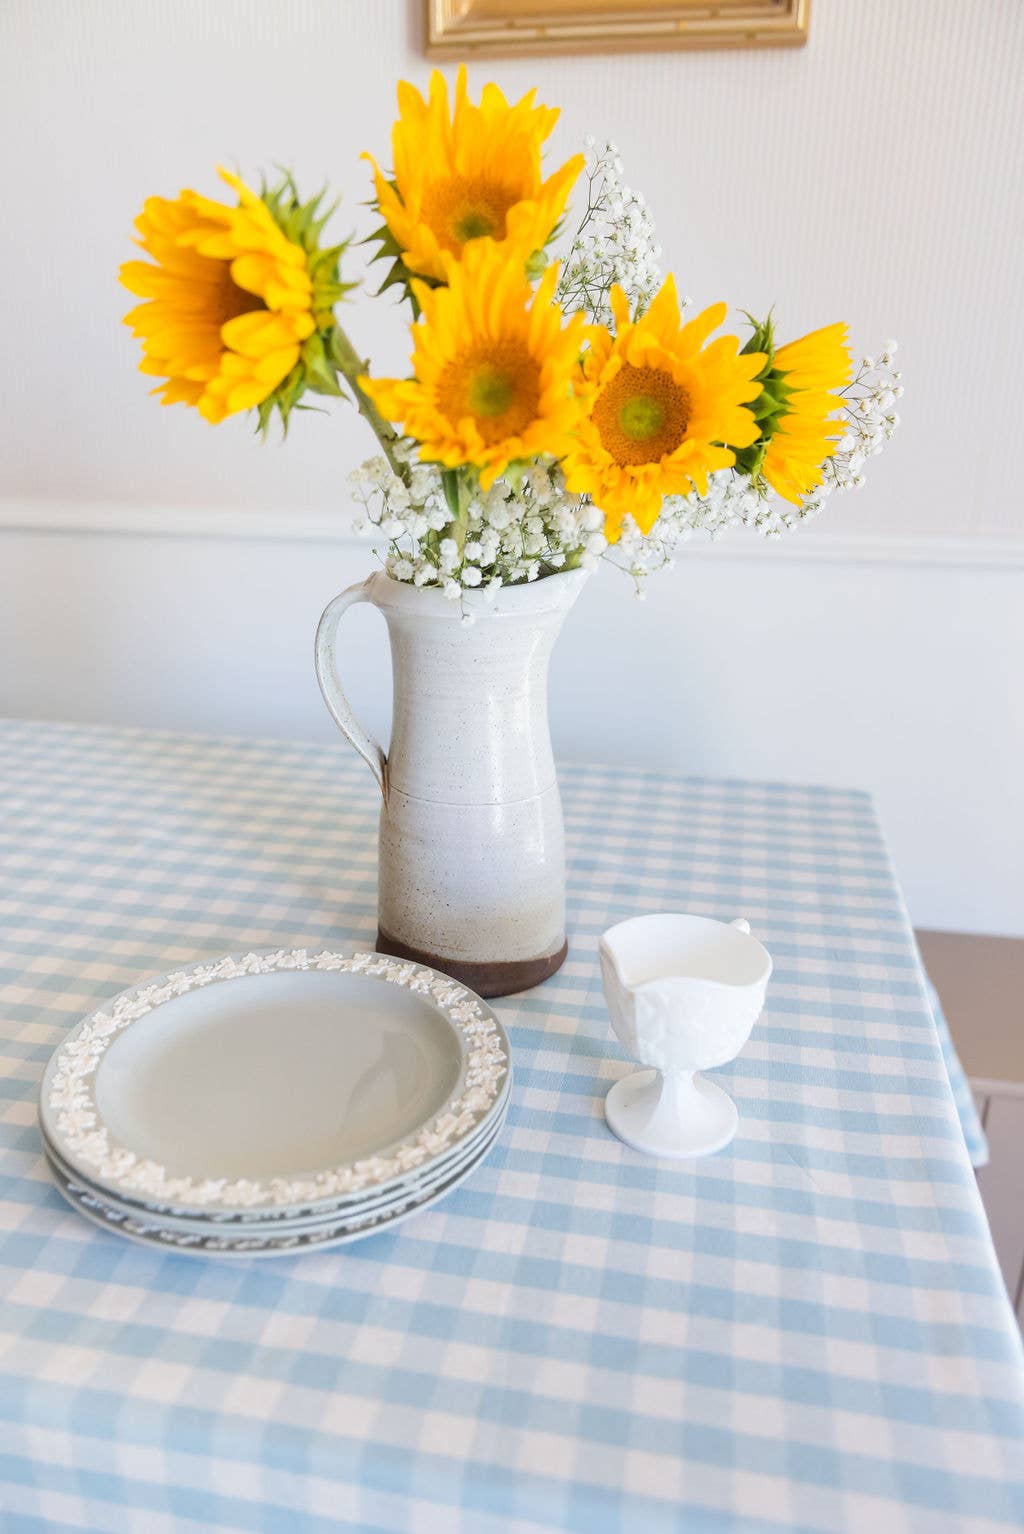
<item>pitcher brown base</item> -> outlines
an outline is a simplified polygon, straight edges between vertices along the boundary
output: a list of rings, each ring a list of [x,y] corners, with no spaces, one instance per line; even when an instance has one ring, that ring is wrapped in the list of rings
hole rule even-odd
[[[376,947],[379,952],[425,965],[450,976],[482,997],[499,997],[528,989],[543,982],[559,969],[567,956],[567,940],[555,953],[535,959],[503,962],[461,962],[410,947],[379,930]]]

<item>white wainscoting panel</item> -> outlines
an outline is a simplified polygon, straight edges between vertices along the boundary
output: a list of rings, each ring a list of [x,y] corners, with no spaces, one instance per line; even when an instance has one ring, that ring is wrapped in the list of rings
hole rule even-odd
[[[626,577],[605,568],[589,584],[558,645],[552,676],[553,733],[559,754],[710,774],[864,786],[876,794],[917,926],[1014,935],[1024,933],[1024,795],[1024,696],[1016,678],[1024,648],[1024,544],[1010,539],[837,539],[821,524],[772,546],[740,533],[713,546],[690,545],[675,570],[651,579],[647,602],[635,603]],[[329,597],[373,568],[370,545],[351,539],[329,514],[213,513],[9,502],[0,507],[0,712],[246,735],[335,739],[312,676],[311,651],[316,618]],[[386,735],[391,685],[382,619],[361,608],[347,616],[352,697],[374,730]]]

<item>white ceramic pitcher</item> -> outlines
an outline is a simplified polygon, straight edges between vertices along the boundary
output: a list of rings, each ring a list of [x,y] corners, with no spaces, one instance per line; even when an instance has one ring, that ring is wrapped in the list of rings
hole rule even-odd
[[[750,925],[742,918],[729,923],[692,915],[659,914],[631,918],[607,930],[599,942],[603,985],[615,1033],[629,1056],[650,1067],[616,1083],[607,1095],[605,1109],[609,1128],[629,1145],[648,1154],[673,1157],[700,1156],[723,1148],[734,1136],[739,1118],[732,1099],[719,1087],[697,1073],[732,1060],[745,1043],[762,1008],[773,963],[766,949],[750,935]]]
[[[453,603],[438,589],[417,588],[377,573],[336,597],[323,613],[316,639],[316,672],[327,706],[342,732],[373,771],[382,793],[379,845],[378,949],[446,971],[484,996],[502,995],[538,983],[556,971],[566,956],[562,812],[547,722],[548,659],[563,622],[587,577],[584,571],[570,571],[499,591],[493,600],[478,590]],[[387,622],[394,675],[394,699],[390,749],[387,754],[356,720],[339,680],[339,621],[348,608],[362,601],[378,607]],[[475,622],[462,624],[462,604],[472,610]]]

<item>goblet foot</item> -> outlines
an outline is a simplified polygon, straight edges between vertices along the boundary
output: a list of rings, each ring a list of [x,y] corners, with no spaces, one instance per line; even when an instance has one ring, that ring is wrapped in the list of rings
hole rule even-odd
[[[605,1100],[605,1119],[614,1134],[632,1148],[651,1156],[671,1158],[700,1157],[724,1148],[734,1137],[738,1124],[738,1112],[731,1098],[721,1088],[696,1073],[665,1074],[651,1069],[636,1072],[613,1085]]]

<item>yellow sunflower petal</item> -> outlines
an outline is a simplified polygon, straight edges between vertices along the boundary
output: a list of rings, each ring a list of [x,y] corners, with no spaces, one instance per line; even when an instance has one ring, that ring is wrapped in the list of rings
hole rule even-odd
[[[762,472],[768,482],[782,498],[795,505],[823,482],[823,467],[844,427],[833,418],[844,404],[840,391],[851,381],[852,367],[847,342],[847,326],[841,322],[815,331],[775,350],[773,366],[781,372],[789,393],[784,414],[780,416],[765,453]]]
[[[591,387],[587,413],[564,464],[567,486],[573,493],[588,494],[605,513],[605,535],[611,543],[620,539],[624,518],[629,514],[644,533],[649,532],[661,510],[664,497],[706,490],[708,474],[736,462],[730,444],[745,445],[757,439],[758,427],[747,405],[761,390],[752,380],[765,364],[764,355],[739,356],[736,337],[724,337],[704,347],[709,334],[725,318],[725,305],[714,305],[683,326],[674,280],[669,276],[644,315],[631,322],[622,292],[612,290],[616,335],[589,327],[590,347],[583,364]]]
[[[679,338],[680,351],[696,352],[702,348],[710,334],[722,324],[727,314],[727,306],[723,301],[708,307],[692,320],[682,327]]]
[[[669,273],[646,312],[644,330],[654,338],[670,346],[679,333],[680,311],[674,274]],[[717,327],[720,319],[709,326],[709,330]],[[628,303],[625,317],[628,321]]]
[[[447,281],[446,256],[460,258],[465,250],[484,238],[506,246],[510,261],[544,247],[563,213],[572,187],[583,167],[583,156],[575,156],[545,181],[541,169],[542,147],[557,119],[558,111],[534,104],[533,92],[511,105],[496,85],[485,86],[479,106],[470,102],[464,66],[459,68],[452,104],[443,75],[434,70],[426,100],[406,81],[398,86],[399,116],[392,133],[393,186],[370,155],[379,210],[398,247],[407,269],[441,282]]]
[[[420,458],[449,466],[474,465],[485,490],[513,461],[543,455],[560,457],[570,446],[570,434],[583,409],[574,385],[585,324],[578,314],[565,323],[553,300],[558,268],[549,268],[535,293],[519,265],[510,265],[502,247],[491,239],[472,242],[460,262],[447,265],[448,286],[434,289],[416,284],[423,317],[413,328],[413,379],[360,379],[360,383],[385,417],[403,425],[405,432],[420,444]]]
[[[222,169],[221,178],[237,193],[240,202],[233,208],[186,189],[176,199],[148,198],[136,223],[141,250],[151,259],[126,262],[119,273],[122,284],[143,301],[124,317],[143,346],[142,372],[166,380],[155,391],[164,403],[187,403],[212,423],[266,401],[299,360],[301,343],[317,329],[306,251],[287,238],[265,202],[238,177]]]
[[[629,299],[620,285],[616,284],[610,289],[609,301],[614,323],[615,335],[622,334],[630,325]]]

